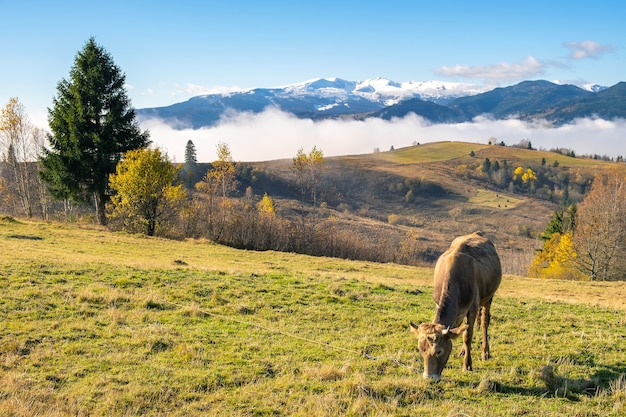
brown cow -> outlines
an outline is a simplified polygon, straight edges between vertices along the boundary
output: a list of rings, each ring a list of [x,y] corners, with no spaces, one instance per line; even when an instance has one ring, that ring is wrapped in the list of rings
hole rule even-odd
[[[482,333],[482,359],[489,359],[488,327],[490,320],[490,308],[493,297],[501,281],[501,263],[493,243],[480,232],[455,238],[448,250],[441,255],[436,264],[434,275],[434,299],[437,306],[433,323],[423,323],[418,326],[411,322],[411,331],[417,335],[419,351],[424,359],[424,367],[423,378],[439,380],[452,349],[452,340],[463,334],[464,348],[464,370],[472,370],[471,347],[474,326],[480,310]],[[466,317],[467,324],[461,325]]]

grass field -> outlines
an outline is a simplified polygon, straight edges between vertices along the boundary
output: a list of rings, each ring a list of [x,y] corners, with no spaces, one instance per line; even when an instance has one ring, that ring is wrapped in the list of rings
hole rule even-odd
[[[461,358],[452,357],[439,384],[422,381],[416,343],[408,331],[408,322],[431,321],[433,309],[430,269],[312,257],[284,253],[240,251],[201,241],[180,242],[115,233],[72,225],[33,222],[3,218],[0,225],[0,416],[138,416],[333,416],[340,415],[363,416],[620,416],[626,414],[626,290],[623,283],[593,283],[541,281],[507,275],[493,305],[491,361],[475,360],[475,372],[461,372]]]
[[[518,198],[510,196],[491,190],[481,189],[477,189],[476,194],[472,197],[470,197],[469,202],[475,204],[483,206],[495,208],[495,207],[500,208],[506,209],[511,208],[515,208],[521,200]]]
[[[493,160],[510,160],[525,162],[530,162],[539,164],[543,158],[550,166],[556,161],[561,167],[595,167],[600,168],[615,167],[614,163],[595,159],[572,157],[544,150],[532,150],[507,146],[492,145],[468,142],[448,141],[443,141],[402,148],[389,152],[373,153],[369,158],[381,159],[399,164],[412,164],[448,161],[454,159],[468,156],[474,151],[475,157],[482,158],[488,157]]]
[[[472,151],[476,152],[482,149],[490,147],[490,145],[464,142],[449,141],[451,142],[438,142],[435,144],[428,144],[403,148],[390,152],[385,152],[375,153],[371,155],[372,158],[381,159],[400,164],[412,164],[445,161],[456,158],[469,155]]]
[[[523,162],[540,163],[543,158],[550,167],[556,161],[560,167],[594,168],[598,169],[615,168],[615,164],[611,162],[587,158],[566,156],[553,152],[541,150],[531,150],[519,148],[496,146],[488,146],[475,151],[477,156],[482,158],[487,157],[494,159],[504,159],[515,160]]]

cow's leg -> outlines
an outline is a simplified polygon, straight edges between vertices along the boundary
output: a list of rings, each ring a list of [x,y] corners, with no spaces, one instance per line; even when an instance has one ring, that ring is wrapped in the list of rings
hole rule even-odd
[[[464,348],[465,352],[463,369],[467,371],[472,371],[471,345],[472,341],[473,334],[473,330],[476,319],[478,312],[478,307],[471,307],[467,317],[468,327],[465,331],[463,336]]]
[[[485,360],[490,358],[490,349],[488,337],[488,329],[490,322],[490,309],[492,302],[492,297],[481,309],[482,334],[482,359]]]

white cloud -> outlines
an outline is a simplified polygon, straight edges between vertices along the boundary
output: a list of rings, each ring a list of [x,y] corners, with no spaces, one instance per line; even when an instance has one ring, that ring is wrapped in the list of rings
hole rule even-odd
[[[434,70],[435,73],[443,76],[457,78],[457,77],[466,78],[483,79],[489,81],[514,81],[532,78],[538,75],[544,74],[547,64],[529,55],[525,60],[515,63],[510,63],[504,62],[496,64],[483,66],[467,66],[457,65],[453,67],[442,66]]]
[[[570,124],[555,128],[547,127],[548,123],[529,123],[516,120],[492,120],[482,117],[466,123],[433,125],[414,115],[390,121],[374,118],[361,121],[329,120],[315,121],[300,119],[275,109],[269,109],[260,114],[242,113],[232,115],[215,127],[199,129],[175,130],[158,120],[146,120],[141,127],[149,129],[153,143],[165,150],[173,161],[180,162],[184,161],[184,149],[188,140],[192,140],[196,147],[199,162],[214,162],[216,145],[221,142],[227,143],[236,161],[259,161],[292,158],[301,147],[306,151],[315,146],[322,149],[326,156],[348,155],[371,153],[376,148],[386,152],[392,145],[396,148],[409,146],[416,142],[422,143],[454,140],[470,142],[485,143],[492,137],[509,145],[517,144],[523,139],[529,139],[534,147],[543,149],[564,148],[573,149],[577,155],[590,154],[607,155],[613,157],[626,154],[626,146],[622,140],[626,135],[626,120],[610,121],[595,119],[582,119]]]
[[[566,42],[564,45],[571,50],[570,56],[569,57],[574,60],[577,60],[589,58],[598,58],[605,53],[612,51],[614,49],[608,45],[603,45],[591,40],[587,40],[580,42]]]

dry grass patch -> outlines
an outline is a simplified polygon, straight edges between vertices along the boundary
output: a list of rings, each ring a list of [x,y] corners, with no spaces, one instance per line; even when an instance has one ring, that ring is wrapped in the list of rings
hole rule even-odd
[[[477,189],[475,195],[469,198],[469,202],[473,204],[494,208],[511,209],[516,207],[523,200],[490,190],[482,189]]]
[[[344,365],[340,367],[338,367],[332,364],[322,364],[315,367],[306,368],[303,372],[304,376],[320,381],[336,381],[345,378],[347,374],[352,370],[348,365]]]
[[[570,304],[586,305],[594,307],[612,309],[626,312],[626,285],[622,282],[608,282],[568,281],[530,278],[512,275],[505,276],[496,296],[514,297],[521,300],[538,299],[555,302]],[[625,314],[619,323],[624,324],[626,317]]]

